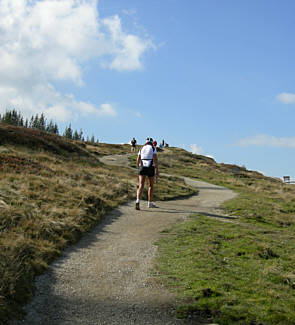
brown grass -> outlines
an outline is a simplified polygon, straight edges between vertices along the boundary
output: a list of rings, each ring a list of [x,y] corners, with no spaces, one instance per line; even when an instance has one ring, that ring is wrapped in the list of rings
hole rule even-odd
[[[130,151],[130,145],[112,145],[108,144],[86,145],[67,140],[62,137],[35,130],[8,126],[0,124],[0,268],[0,324],[12,317],[22,316],[22,306],[33,294],[33,277],[47,269],[49,263],[68,245],[75,242],[85,233],[98,223],[109,210],[135,197],[137,182],[137,172],[128,168],[107,166],[99,162],[97,156],[111,154],[122,154]],[[164,193],[175,180],[162,180],[163,190],[154,196],[164,199],[191,193],[191,189],[179,181],[179,186],[174,193]]]

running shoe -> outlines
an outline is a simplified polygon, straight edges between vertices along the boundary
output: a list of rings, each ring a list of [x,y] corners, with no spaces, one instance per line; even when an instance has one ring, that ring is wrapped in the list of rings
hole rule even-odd
[[[151,202],[149,203],[148,204],[148,208],[157,208],[157,206]]]

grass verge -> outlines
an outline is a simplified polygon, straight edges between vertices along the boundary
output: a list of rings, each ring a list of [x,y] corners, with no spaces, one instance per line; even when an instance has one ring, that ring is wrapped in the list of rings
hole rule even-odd
[[[178,317],[186,317],[195,315],[207,317],[221,324],[294,324],[295,282],[295,273],[293,268],[295,257],[294,251],[295,211],[295,186],[285,184],[278,179],[266,177],[260,173],[236,165],[219,164],[207,157],[192,154],[177,148],[170,148],[161,155],[162,170],[167,173],[191,177],[227,187],[237,192],[239,196],[222,204],[227,214],[237,215],[236,222],[224,222],[203,216],[195,216],[189,221],[179,225],[169,231],[159,243],[159,274],[167,285],[178,292],[179,296],[190,302],[178,307]]]
[[[189,221],[177,225],[163,234],[162,238],[158,241],[160,255],[157,271],[166,285],[178,292],[179,296],[190,302],[178,307],[177,314],[179,318],[202,316],[220,324],[294,324],[295,314],[294,308],[295,302],[295,274],[294,270],[295,254],[289,249],[295,245],[294,232],[289,230],[267,225],[260,225],[256,227],[248,223],[232,222],[223,222],[200,215],[193,215]]]

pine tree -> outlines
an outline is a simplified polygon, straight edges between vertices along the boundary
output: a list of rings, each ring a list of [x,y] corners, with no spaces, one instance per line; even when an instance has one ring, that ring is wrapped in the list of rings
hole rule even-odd
[[[32,116],[30,120],[29,127],[29,128],[33,128],[34,121],[34,117]]]
[[[59,130],[57,125],[55,122],[54,126],[53,133],[58,135],[59,134]]]
[[[10,111],[6,111],[6,112],[3,117],[2,120],[3,123],[7,124],[11,124],[11,113]]]
[[[71,126],[71,124],[69,124],[68,128],[67,126],[64,132],[63,136],[69,139],[72,139],[73,137],[73,132]]]
[[[42,112],[38,122],[38,129],[45,131],[46,127],[46,120],[43,113]]]
[[[32,128],[38,129],[39,127],[39,117],[37,113],[35,116],[36,117],[32,117],[33,119]]]
[[[78,130],[75,130],[73,136],[73,140],[79,140],[79,135],[77,131]]]
[[[83,132],[82,129],[80,129],[79,136],[78,136],[80,141],[82,141],[83,136]]]
[[[54,124],[52,120],[50,120],[46,127],[46,131],[50,133],[54,133]]]
[[[2,121],[3,123],[17,126],[18,124],[18,115],[16,111],[14,110],[10,111],[6,111],[2,118]]]
[[[16,110],[14,108],[11,113],[11,121],[10,121],[12,125],[17,126],[18,126],[18,114]]]

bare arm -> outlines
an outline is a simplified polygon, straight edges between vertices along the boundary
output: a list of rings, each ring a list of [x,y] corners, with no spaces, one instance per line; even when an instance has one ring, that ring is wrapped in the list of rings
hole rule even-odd
[[[141,164],[141,156],[139,155],[138,154],[136,164],[138,168]]]
[[[158,163],[158,159],[157,154],[154,154],[153,157],[154,164],[156,172],[156,176],[159,176]]]

